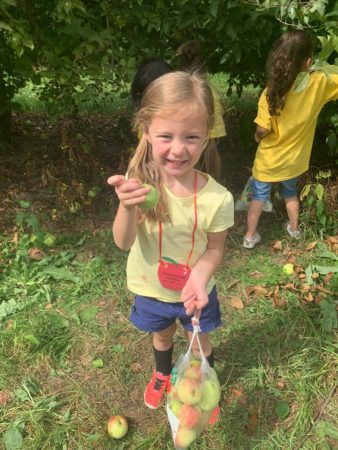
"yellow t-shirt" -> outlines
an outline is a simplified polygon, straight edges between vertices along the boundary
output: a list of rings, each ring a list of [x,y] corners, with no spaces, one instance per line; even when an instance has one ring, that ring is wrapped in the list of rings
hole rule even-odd
[[[254,121],[258,125],[270,131],[268,135],[261,140],[256,153],[253,170],[253,177],[259,181],[274,182],[287,180],[299,176],[308,169],[318,115],[326,102],[338,99],[338,75],[332,74],[328,76],[322,72],[311,72],[307,86],[300,92],[290,90],[287,95],[285,105],[279,116],[270,116],[265,88],[259,100],[257,116]]]
[[[168,302],[181,302],[181,292],[163,288],[158,279],[157,273],[159,257],[158,222],[151,222],[146,219],[138,224],[136,239],[130,251],[127,264],[127,275],[128,289],[135,294],[151,297]],[[193,252],[189,264],[191,268],[199,258],[205,252],[208,241],[207,234],[225,230],[234,224],[234,207],[232,194],[224,187],[218,184],[210,175],[206,175],[208,179],[207,183],[197,194],[197,228],[195,234],[195,243]],[[185,264],[192,246],[192,233],[194,225],[194,197],[179,198],[166,189],[171,222],[162,224],[162,257],[168,257],[180,264]],[[213,276],[207,287],[208,293],[212,290],[215,282]]]
[[[223,117],[223,108],[221,104],[220,99],[217,93],[214,89],[215,88],[211,87],[214,103],[214,125],[211,131],[210,132],[210,138],[217,138],[221,137],[226,136],[226,131],[224,122]]]

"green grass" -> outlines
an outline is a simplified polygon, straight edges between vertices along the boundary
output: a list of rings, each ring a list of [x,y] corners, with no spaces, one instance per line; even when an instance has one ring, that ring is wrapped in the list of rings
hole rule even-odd
[[[28,450],[43,449],[173,449],[165,408],[150,412],[143,404],[143,390],[152,370],[151,338],[148,334],[138,332],[127,320],[133,296],[126,289],[125,271],[126,255],[117,250],[109,232],[95,235],[58,236],[57,246],[46,251],[48,256],[39,262],[30,260],[26,253],[30,244],[28,235],[21,234],[18,246],[3,237],[1,244],[0,333],[0,449],[23,448]],[[295,293],[279,288],[286,302],[283,308],[275,307],[271,297],[245,294],[249,286],[263,286],[269,289],[299,280],[294,276],[287,278],[282,272],[282,266],[289,255],[295,255],[297,264],[305,269],[311,263],[328,265],[328,259],[322,257],[326,244],[320,241],[312,251],[304,251],[313,237],[307,232],[303,241],[295,243],[288,240],[276,221],[267,221],[262,224],[265,241],[252,252],[241,249],[241,232],[237,228],[232,230],[224,263],[217,273],[218,286],[224,325],[212,335],[215,350],[216,366],[222,389],[220,422],[214,427],[205,431],[190,449],[296,449],[308,433],[303,449],[332,449],[337,432],[336,404],[330,396],[336,375],[335,343],[332,332],[323,332],[321,310],[316,304],[301,302]],[[122,441],[108,439],[106,424],[108,416],[119,413],[128,417],[130,431]],[[178,331],[174,353],[175,358],[187,348],[182,331]],[[271,251],[271,241],[280,238],[285,252]],[[240,297],[245,304],[242,310],[230,306],[232,297]],[[332,290],[338,280],[334,276],[326,287]],[[102,360],[103,367],[95,368],[95,360]],[[11,300],[11,309],[5,310],[3,306]]]

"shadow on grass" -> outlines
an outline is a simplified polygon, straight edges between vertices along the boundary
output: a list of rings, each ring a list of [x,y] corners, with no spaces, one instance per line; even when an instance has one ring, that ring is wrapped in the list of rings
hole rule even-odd
[[[307,361],[306,356],[309,346],[320,350],[321,340],[309,316],[314,310],[305,310],[298,305],[289,305],[286,310],[270,310],[271,316],[253,324],[242,324],[242,329],[231,332],[226,337],[226,341],[214,348],[218,374],[222,387],[223,395],[221,403],[222,415],[219,427],[227,448],[236,449],[252,449],[295,448],[279,446],[269,440],[269,436],[282,431],[293,423],[299,407],[297,403],[301,396],[299,389],[297,378],[306,375],[307,366],[320,370],[322,362],[320,358],[316,361]],[[277,402],[285,402],[289,407],[289,413],[284,417],[279,417],[276,411]]]

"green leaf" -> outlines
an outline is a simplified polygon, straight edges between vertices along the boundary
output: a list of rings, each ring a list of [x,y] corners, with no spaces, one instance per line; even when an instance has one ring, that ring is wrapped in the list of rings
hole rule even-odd
[[[55,329],[61,329],[66,328],[69,326],[69,322],[66,318],[55,312],[51,312],[49,318],[52,325]]]
[[[112,351],[116,353],[121,353],[123,350],[124,349],[122,345],[121,344],[117,344],[113,346]]]
[[[26,334],[28,335],[24,335],[24,339],[28,342],[29,342],[34,345],[36,346],[39,345],[39,342],[37,338],[32,334]]]
[[[218,13],[219,5],[219,0],[212,0],[211,3],[210,8],[210,12],[212,16],[216,18]]]
[[[5,317],[12,314],[18,310],[21,309],[21,305],[17,303],[14,299],[10,299],[10,300],[6,302],[2,302],[0,305],[0,320]]]
[[[92,362],[92,367],[95,368],[100,368],[104,367],[104,363],[102,359],[100,358],[96,359]]]
[[[20,388],[14,391],[14,395],[18,398],[19,401],[24,402],[30,399],[29,395],[28,394],[24,389]]]
[[[162,259],[166,261],[175,265],[179,264],[176,262],[176,261],[169,257],[162,257]]]
[[[307,72],[300,72],[297,76],[293,87],[293,91],[296,92],[300,92],[304,90],[307,86],[309,81],[309,73]]]
[[[337,273],[338,271],[338,266],[326,266],[314,265],[313,267],[315,271],[321,274],[323,274],[325,275],[329,273]]]
[[[5,433],[4,438],[4,442],[6,450],[12,450],[21,449],[23,444],[23,438],[19,430],[15,427],[10,427]]]
[[[24,209],[26,209],[30,208],[31,204],[29,201],[21,200],[19,202],[19,206]]]
[[[34,214],[30,214],[27,221],[27,225],[31,226],[34,229],[32,230],[37,230],[39,227],[39,222],[37,216]]]
[[[338,256],[337,256],[332,252],[328,251],[324,251],[318,255],[321,258],[325,258],[330,259],[334,261],[338,261]]]
[[[311,188],[311,184],[306,184],[308,185],[305,185],[301,192],[300,197],[301,202],[309,193]]]
[[[319,183],[320,184],[316,184],[315,188],[315,192],[317,196],[318,199],[321,200],[322,200],[324,193],[324,189],[323,185]]]
[[[318,200],[316,204],[316,213],[317,217],[319,217],[323,214],[324,210],[325,209],[323,200]]]
[[[81,323],[87,322],[95,318],[98,312],[98,308],[95,306],[91,306],[91,307],[81,311],[79,314],[79,316]]]
[[[332,150],[336,149],[337,143],[337,139],[335,134],[333,132],[326,137],[326,143],[331,150]]]
[[[0,28],[5,30],[8,31],[13,31],[12,27],[8,24],[2,21],[0,21]]]
[[[337,306],[336,302],[330,299],[326,299],[322,301],[319,304],[321,311],[321,316],[320,321],[323,331],[330,333],[336,328],[338,327],[338,320],[336,308]]]
[[[73,273],[68,270],[63,268],[52,267],[48,267],[41,272],[42,274],[50,277],[56,280],[62,280],[78,282],[79,278],[74,275]]]
[[[313,267],[314,266],[310,265],[306,268],[305,272],[307,283],[307,284],[312,285],[313,283],[312,273],[314,272]]]
[[[319,437],[323,438],[327,436],[332,439],[338,440],[338,430],[332,423],[324,421],[320,421],[315,428],[316,433]]]
[[[32,51],[34,48],[34,44],[32,40],[28,38],[24,39],[23,38],[22,42],[24,46],[31,49]]]
[[[286,402],[282,401],[278,401],[276,402],[275,411],[276,413],[280,419],[283,419],[287,417],[290,411],[289,406]]]

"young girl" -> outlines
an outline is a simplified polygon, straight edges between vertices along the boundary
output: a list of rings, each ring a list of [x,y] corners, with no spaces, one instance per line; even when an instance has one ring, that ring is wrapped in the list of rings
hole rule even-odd
[[[130,319],[135,326],[141,330],[153,333],[153,349],[155,360],[155,369],[144,393],[145,404],[154,410],[158,407],[169,384],[172,362],[173,340],[176,329],[176,318],[180,321],[190,339],[193,331],[191,320],[194,313],[200,322],[202,348],[209,362],[213,367],[213,352],[208,333],[221,325],[220,310],[213,276],[223,257],[224,244],[228,228],[233,225],[234,208],[232,195],[210,176],[194,169],[203,154],[209,152],[209,133],[213,125],[213,99],[211,90],[206,80],[196,75],[177,71],[162,76],[150,84],[143,97],[141,107],[135,117],[135,128],[143,131],[142,137],[128,168],[128,179],[122,175],[113,175],[107,182],[114,187],[120,202],[113,226],[113,234],[116,245],[123,250],[130,250],[127,266],[128,287],[135,295],[135,302],[132,308]],[[145,211],[139,207],[149,191],[142,183],[152,184],[159,191],[159,202],[155,208]]]
[[[252,249],[261,239],[256,229],[264,203],[270,197],[271,185],[275,182],[279,183],[280,194],[284,198],[289,219],[287,230],[291,237],[299,239],[301,235],[298,225],[299,205],[296,188],[298,177],[308,169],[311,152],[318,115],[325,103],[338,98],[338,75],[332,75],[328,77],[325,73],[317,71],[309,71],[312,61],[313,46],[311,37],[307,32],[298,30],[285,33],[277,40],[269,56],[267,63],[267,86],[259,99],[255,138],[259,144],[255,158],[253,169],[253,195],[248,212],[247,221],[248,228],[243,243],[244,248]],[[297,83],[296,79],[299,74],[303,78],[301,83]]]

